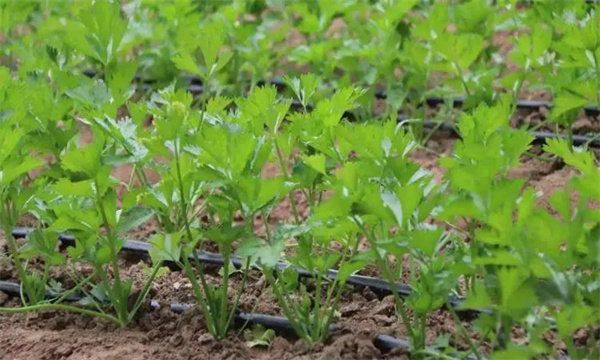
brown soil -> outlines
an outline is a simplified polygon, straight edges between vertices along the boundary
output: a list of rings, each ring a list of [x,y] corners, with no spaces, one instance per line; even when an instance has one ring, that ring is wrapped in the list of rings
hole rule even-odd
[[[531,110],[527,109],[518,109],[515,113],[511,122],[511,126],[518,128],[522,127],[529,128],[536,127],[538,132],[539,131],[559,132],[565,134],[567,133],[567,128],[562,124],[558,124],[547,120],[551,110],[544,108]],[[580,135],[595,136],[600,132],[600,116],[588,115],[582,110],[578,115],[576,120],[573,124],[572,130],[574,134]]]
[[[126,359],[182,359],[205,358],[314,359],[347,358],[354,359],[396,357],[401,354],[382,354],[373,344],[374,337],[379,334],[406,337],[406,331],[398,321],[391,296],[381,299],[368,289],[348,287],[340,303],[340,316],[337,323],[343,328],[332,335],[328,342],[313,348],[306,347],[302,341],[280,337],[276,338],[270,349],[248,348],[245,344],[243,336],[232,332],[228,339],[218,343],[207,334],[200,312],[191,310],[179,316],[167,310],[167,304],[174,302],[194,303],[189,282],[179,271],[166,273],[156,281],[150,296],[162,305],[162,310],[154,311],[146,309],[128,329],[120,330],[104,322],[84,316],[60,312],[50,312],[25,315],[0,315],[0,344],[5,351],[0,358],[15,359]],[[252,272],[240,304],[240,311],[282,315],[277,302],[269,289],[265,289],[265,279],[257,272]],[[429,316],[427,337],[429,344],[440,334],[453,334],[454,325],[448,312],[440,310]],[[145,276],[142,271],[143,263],[130,264],[127,259],[121,259],[124,275],[133,278],[137,286]],[[0,306],[16,306],[16,300],[0,295]],[[217,283],[221,278],[209,267],[207,277],[209,283]],[[239,275],[234,275],[231,279],[230,291],[234,292],[240,283]],[[467,345],[458,340],[456,345],[464,350]]]
[[[180,316],[169,312],[167,305],[172,302],[193,303],[190,284],[181,273],[174,271],[164,275],[155,282],[150,296],[162,305],[159,311],[144,309],[136,322],[126,329],[117,329],[112,325],[90,317],[55,311],[23,315],[0,315],[0,344],[3,351],[1,359],[191,359],[199,358],[232,359],[244,358],[273,359],[317,359],[346,358],[353,359],[398,357],[393,354],[384,355],[373,344],[374,337],[379,334],[405,336],[407,331],[398,323],[391,296],[380,299],[369,290],[348,288],[340,303],[340,318],[336,321],[343,328],[332,335],[325,344],[309,348],[301,341],[289,338],[277,337],[269,349],[249,348],[245,343],[244,336],[233,331],[225,341],[217,342],[208,335],[201,314],[196,310],[190,310]],[[253,272],[240,303],[240,311],[281,315],[277,302],[269,290],[265,288],[265,279],[257,272]],[[453,325],[448,312],[439,311],[429,316],[428,341],[433,341],[440,333],[452,333]],[[127,259],[120,259],[125,273],[138,283],[144,276],[142,263],[130,264]],[[16,300],[3,295],[0,298],[0,306],[17,306]],[[208,283],[217,283],[220,278],[213,269],[208,268]],[[234,291],[239,285],[239,275],[234,275],[231,279],[230,291]],[[465,348],[459,341],[458,346]]]

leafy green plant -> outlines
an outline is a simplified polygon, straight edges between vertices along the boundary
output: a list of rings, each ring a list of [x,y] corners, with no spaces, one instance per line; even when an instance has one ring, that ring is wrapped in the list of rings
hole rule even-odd
[[[96,311],[119,325],[124,326],[131,322],[142,305],[150,289],[153,280],[162,265],[162,259],[154,257],[155,262],[152,273],[145,281],[138,294],[134,294],[131,279],[124,278],[119,269],[118,254],[125,242],[121,235],[132,227],[148,219],[149,213],[142,207],[118,208],[116,190],[117,183],[110,175],[111,168],[107,161],[104,137],[98,134],[92,143],[79,149],[73,143],[61,158],[61,165],[67,173],[67,177],[62,178],[51,186],[56,195],[50,202],[49,206],[54,217],[48,231],[69,231],[75,236],[76,246],[68,249],[69,256],[75,261],[88,264],[94,269],[92,275],[75,287],[85,292],[87,284],[92,287],[83,305],[94,307]],[[104,310],[108,304],[114,311],[116,316],[105,314]],[[99,281],[94,284],[89,282],[96,279]]]
[[[553,140],[547,143],[545,150],[563,159],[565,163],[576,168],[580,175],[571,179],[564,190],[556,192],[550,199],[550,203],[560,216],[558,221],[556,241],[562,241],[567,249],[549,260],[547,265],[552,285],[549,286],[553,305],[559,304],[551,314],[555,317],[559,334],[566,343],[570,355],[585,358],[598,356],[600,350],[593,332],[598,326],[600,319],[592,309],[597,308],[600,295],[597,285],[598,283],[597,270],[599,263],[599,247],[600,215],[598,210],[590,206],[590,202],[597,202],[600,198],[597,185],[600,180],[600,170],[592,153],[578,148],[571,148],[567,141]],[[574,333],[581,328],[587,328],[589,332],[589,340],[585,348],[575,348]],[[572,205],[569,199],[573,192],[579,196],[576,204]]]
[[[343,181],[351,199],[351,218],[371,247],[369,251],[358,256],[376,265],[383,277],[390,285],[400,321],[409,334],[412,352],[416,356],[425,351],[425,339],[428,313],[444,305],[450,292],[457,280],[449,264],[438,252],[447,240],[443,230],[425,221],[432,216],[441,198],[441,193],[432,182],[432,177],[406,158],[407,154],[415,145],[410,136],[398,128],[394,121],[389,121],[381,125],[347,126],[339,134],[344,147],[357,152],[356,160],[337,173]],[[413,287],[413,293],[407,298],[398,292],[397,283],[406,277]],[[409,270],[407,274],[403,270],[407,264]],[[408,310],[412,310],[412,321]]]
[[[544,150],[580,172],[562,190],[543,198],[511,172],[531,145],[531,135],[509,127],[519,96],[534,89],[552,90],[555,101],[548,120],[564,126],[570,134],[582,107],[600,102],[598,7],[580,2],[535,2],[523,5],[511,0],[493,2],[335,1],[297,2],[288,6],[276,1],[174,2],[166,4],[143,1],[100,1],[30,3],[0,3],[0,55],[14,70],[0,68],[0,224],[7,237],[10,256],[22,285],[22,307],[0,311],[21,312],[56,309],[94,315],[123,327],[135,319],[165,261],[177,264],[188,278],[210,333],[217,339],[226,338],[243,293],[251,264],[261,268],[269,287],[297,335],[311,345],[327,341],[349,275],[372,264],[391,287],[398,317],[409,335],[412,357],[442,357],[460,347],[452,339],[462,338],[477,359],[483,341],[493,346],[492,358],[559,357],[565,350],[546,341],[549,332],[564,343],[570,358],[598,358],[598,256],[600,177],[594,154],[564,141],[548,141]],[[423,121],[432,114],[425,97],[438,94],[446,99],[466,95],[453,155],[439,160],[446,171],[441,185],[408,157],[413,147],[428,143]],[[121,270],[118,256],[128,231],[152,219],[158,228],[150,252],[152,265],[141,284],[135,284]],[[428,315],[444,306],[456,322],[456,334],[442,336],[429,348],[427,342]],[[212,283],[197,255],[205,249],[217,247],[224,259],[220,282]],[[70,289],[50,280],[51,271],[72,265],[93,270],[76,274]],[[40,227],[21,243],[9,235],[24,214],[34,217]],[[181,71],[200,78],[203,90],[199,100],[179,88],[189,80]],[[274,333],[255,328],[248,346],[269,346]],[[500,58],[498,39],[512,31],[514,47],[507,60]],[[57,250],[57,234],[65,231],[75,236],[76,245],[65,252]],[[472,324],[477,341],[457,310],[485,310]],[[288,91],[258,83],[281,73]],[[526,333],[527,346],[511,344],[511,332],[518,327]],[[110,176],[116,167],[131,167],[130,178],[119,181]],[[433,116],[446,122],[459,112],[448,106]],[[412,126],[409,134],[396,121],[399,109]],[[412,293],[398,293],[396,282],[410,283]],[[74,292],[85,296],[79,304],[64,303]],[[235,253],[243,258],[240,270],[229,261]],[[97,71],[92,79],[80,73],[90,68]],[[291,111],[290,93],[301,111]],[[136,94],[134,83],[150,92]],[[352,111],[355,124],[343,119]],[[457,309],[457,294],[466,298]],[[588,333],[585,345],[577,336]]]
[[[513,109],[515,109],[520,97],[523,87],[526,82],[530,83],[529,90],[535,89],[534,85],[542,86],[545,84],[539,84],[538,78],[541,74],[544,78],[551,72],[554,61],[554,56],[548,51],[552,41],[552,35],[551,30],[539,24],[531,28],[530,34],[524,34],[513,39],[515,46],[513,50],[510,54],[510,59],[519,66],[515,71],[511,72],[502,78],[501,81],[506,88],[512,90],[512,97]]]
[[[99,316],[123,326],[131,320],[149,289],[148,285],[131,312],[128,308],[129,283],[121,281],[116,264],[116,254],[122,243],[117,237],[120,211],[116,210],[116,196],[108,178],[110,167],[102,167],[102,145],[97,142],[83,149],[77,149],[62,153],[60,142],[34,142],[39,135],[36,131],[39,125],[51,126],[53,122],[41,115],[35,116],[45,103],[41,101],[28,109],[19,106],[19,91],[12,94],[2,92],[10,117],[2,123],[2,207],[0,214],[12,257],[23,285],[23,302],[25,307],[14,309],[3,308],[2,311],[14,312],[59,309]],[[82,235],[77,248],[71,248],[71,255],[76,258],[85,258],[95,265],[96,275],[101,277],[102,284],[94,287],[96,299],[106,291],[117,313],[117,318],[106,314],[98,306],[98,310],[60,304],[68,295],[86,286],[92,279],[88,278],[63,294],[56,294],[56,298],[46,301],[46,288],[50,267],[65,264],[65,257],[56,251],[57,236],[55,230],[74,230]],[[49,229],[35,231],[28,236],[26,245],[20,249],[12,236],[12,229],[25,211],[36,214],[41,221],[55,220]],[[44,164],[40,158],[32,155],[32,151],[39,151],[39,156],[48,151],[52,154],[60,154],[60,166],[63,171],[51,167],[48,174],[58,180],[38,178],[34,181],[28,178],[28,172]],[[70,209],[68,201],[46,205],[41,199],[56,200],[40,191],[45,188],[54,190],[60,197],[73,198]],[[43,265],[42,273],[27,272],[23,259],[41,258]],[[65,141],[73,133],[68,130],[56,129],[48,133],[55,135],[53,139]],[[111,262],[115,269],[114,288],[109,280],[106,263]],[[87,211],[78,212],[77,206],[88,207]],[[99,234],[102,226],[106,232],[104,236]],[[9,72],[3,71],[5,77]],[[66,144],[73,146],[71,141]]]
[[[191,97],[183,92],[164,91],[161,102],[164,107],[155,109],[156,118],[156,133],[145,141],[151,151],[168,159],[170,163],[166,166],[157,164],[157,169],[161,169],[162,179],[143,200],[171,220],[164,227],[171,239],[168,243],[174,250],[163,249],[172,254],[172,258],[182,266],[193,286],[194,293],[208,324],[209,331],[218,339],[225,337],[229,328],[245,283],[250,263],[249,259],[242,270],[242,286],[236,290],[234,304],[228,305],[229,278],[233,271],[229,261],[235,241],[255,238],[254,219],[287,195],[289,187],[285,185],[283,177],[261,179],[261,173],[267,159],[272,152],[274,142],[264,131],[266,125],[275,133],[290,105],[288,101],[276,102],[274,89],[257,88],[248,98],[237,100],[240,111],[236,113],[224,112],[231,100],[224,98],[213,98],[206,103],[206,111],[201,114],[190,109]],[[223,279],[221,284],[215,287],[208,285],[195,249],[201,248],[205,240],[215,242],[224,258]],[[202,224],[197,220],[201,214],[209,217],[209,224]],[[240,214],[244,220],[244,225],[237,225],[235,218]],[[162,248],[168,244],[162,241],[154,241],[158,249]]]
[[[533,295],[520,288],[521,282],[508,289],[508,278],[521,276],[522,267],[510,271],[503,267],[512,264],[511,250],[518,249],[517,239],[512,240],[509,234],[516,234],[518,230],[513,230],[512,215],[518,205],[517,199],[524,182],[520,179],[510,180],[505,177],[509,169],[519,163],[519,157],[527,150],[532,139],[524,130],[511,132],[508,126],[511,112],[510,102],[506,98],[494,107],[479,106],[472,115],[463,115],[459,122],[462,139],[455,147],[455,157],[439,160],[448,170],[447,175],[453,194],[441,215],[441,219],[453,219],[458,216],[466,219],[471,263],[466,265],[476,269],[472,275],[467,275],[466,281],[472,291],[477,292],[477,283],[475,275],[481,273],[486,274],[486,284],[493,293],[492,298],[498,298],[501,292],[505,308],[499,307],[496,329],[500,329],[504,332],[498,340],[501,346],[506,346],[510,330],[514,320],[513,316],[524,316],[531,304],[524,301],[515,302],[513,296],[518,289],[524,298],[533,299]]]
[[[259,123],[255,131],[262,133],[265,124],[272,142],[270,152],[278,163],[283,176],[278,179],[284,184],[289,184],[285,192],[280,193],[280,200],[289,193],[289,200],[293,215],[292,224],[278,223],[273,231],[267,224],[265,239],[254,239],[240,246],[237,252],[260,265],[284,313],[297,335],[311,345],[325,341],[329,332],[347,277],[366,264],[361,261],[353,261],[358,244],[357,229],[347,217],[349,199],[338,187],[338,183],[332,173],[336,167],[346,161],[348,154],[342,155],[336,145],[336,133],[344,112],[352,108],[361,92],[356,89],[346,88],[338,92],[330,99],[318,101],[313,112],[309,113],[302,112],[291,115],[289,125],[282,125],[284,112],[269,110],[276,114],[266,118],[264,125]],[[301,103],[306,107],[318,86],[314,75],[287,80]],[[249,99],[238,103],[242,110],[247,108],[250,102],[254,102],[257,115],[267,114],[269,108],[265,106],[276,97],[275,89],[257,89]],[[295,193],[303,196],[310,206],[308,215],[299,214],[296,205],[298,198]],[[295,251],[285,257],[286,262],[279,263],[281,255],[290,240],[296,243]],[[305,269],[312,277],[311,282],[300,281],[299,269]],[[271,207],[262,211],[263,217],[269,224]],[[325,198],[325,193],[334,188],[337,194]],[[331,273],[338,267],[338,271],[333,279]],[[314,295],[307,289],[314,288]],[[271,182],[268,186],[272,188],[275,183]],[[297,155],[293,155],[294,150],[299,151]]]
[[[555,83],[555,105],[551,113],[551,120],[566,126],[571,144],[572,144],[573,124],[580,110],[589,103],[600,105],[600,33],[597,26],[598,18],[598,12],[593,12],[580,19],[562,20],[559,24],[562,37],[553,44],[558,60],[559,71],[556,76]]]
[[[256,325],[250,330],[246,330],[245,337],[248,339],[246,343],[248,347],[252,348],[253,347],[260,346],[271,347],[272,342],[276,335],[272,329],[266,329],[260,325]]]
[[[60,176],[60,172],[45,156],[58,156],[68,140],[75,134],[73,127],[66,124],[62,127],[57,126],[58,119],[64,118],[70,109],[71,103],[53,92],[48,84],[41,81],[33,83],[26,82],[4,67],[0,67],[0,112],[2,116],[0,123],[0,195],[2,204],[0,208],[0,223],[7,239],[10,253],[22,285],[23,293],[22,300],[23,304],[34,305],[44,301],[49,268],[61,262],[54,249],[57,240],[46,234],[37,232],[29,235],[26,246],[21,247],[12,236],[12,230],[17,224],[22,215],[33,212],[36,207],[36,199],[49,181],[42,177],[34,178],[32,171],[40,172],[43,165],[48,165],[48,174]],[[42,259],[44,268],[41,274],[27,268],[28,260],[38,254]],[[29,93],[33,87],[39,90],[28,99],[22,94]]]
[[[200,77],[203,81],[204,88],[203,91],[203,97],[205,101],[210,94],[209,86],[211,86],[211,81],[216,73],[222,69],[230,60],[233,54],[232,51],[220,52],[226,40],[221,23],[213,22],[204,24],[200,34],[201,38],[196,47],[187,49],[183,49],[181,53],[175,56],[172,60],[179,69],[189,72]],[[197,65],[193,54],[199,50],[202,55],[203,61],[203,67],[201,68]]]
[[[462,217],[463,225],[454,222],[454,227],[463,229],[469,243],[467,247],[457,246],[460,261],[457,265],[464,276],[467,289],[466,301],[461,305],[464,309],[492,309],[492,314],[481,314],[475,324],[482,337],[492,339],[497,348],[496,356],[529,357],[556,352],[543,341],[543,336],[552,327],[547,317],[541,316],[534,317],[535,330],[531,330],[530,347],[510,346],[511,330],[514,326],[524,325],[542,305],[542,314],[551,315],[553,307],[565,308],[557,312],[563,316],[570,311],[570,304],[577,303],[582,306],[582,312],[597,301],[586,298],[592,293],[580,293],[569,286],[569,280],[581,276],[581,282],[594,281],[576,271],[569,270],[576,262],[582,271],[593,263],[582,259],[592,254],[585,250],[579,256],[577,249],[591,237],[598,219],[591,220],[598,211],[587,208],[587,199],[595,199],[599,194],[589,186],[599,176],[590,153],[571,151],[566,142],[551,140],[544,149],[563,158],[582,172],[582,177],[572,180],[583,199],[573,212],[568,191],[559,191],[549,198],[550,205],[561,215],[557,219],[541,206],[536,205],[538,195],[531,189],[524,188],[524,179],[510,179],[507,175],[510,168],[519,164],[521,155],[528,149],[531,137],[523,131],[511,131],[507,126],[511,111],[510,102],[506,99],[493,107],[479,106],[472,115],[463,115],[459,123],[462,139],[455,148],[455,157],[440,160],[448,170],[447,175],[452,195],[438,217],[451,222]],[[569,354],[575,354],[582,351],[574,348],[571,335],[574,329],[563,326],[559,332],[569,345]],[[590,316],[590,323],[598,321]]]
[[[9,246],[9,250],[18,273],[25,296],[22,300],[24,304],[36,304],[45,298],[45,278],[40,278],[34,274],[29,274],[23,261],[25,257],[12,235],[12,230],[16,225],[19,218],[30,208],[35,189],[26,186],[28,172],[42,165],[41,161],[35,157],[28,154],[28,139],[24,130],[17,126],[18,118],[13,116],[11,121],[5,121],[0,124],[0,200],[2,204],[0,208],[0,222]]]
[[[78,15],[79,21],[68,22],[63,28],[64,40],[67,45],[98,62],[104,71],[110,71],[122,58],[135,44],[126,36],[128,28],[128,21],[121,15],[120,4],[118,1],[112,1],[104,0],[92,2],[88,9],[83,9]]]

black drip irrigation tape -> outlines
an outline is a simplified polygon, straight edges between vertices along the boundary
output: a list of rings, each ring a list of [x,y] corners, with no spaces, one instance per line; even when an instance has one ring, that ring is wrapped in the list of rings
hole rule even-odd
[[[345,283],[355,286],[370,288],[377,295],[384,296],[392,294],[392,289],[390,283],[384,279],[354,274],[349,276]],[[150,243],[133,240],[127,240],[121,250],[142,255],[147,255],[152,246]],[[196,255],[199,262],[210,265],[223,266],[224,262],[223,256],[220,254],[197,250]],[[476,316],[481,313],[486,313],[491,314],[491,310],[487,309],[473,310],[461,310],[460,306],[464,299],[457,296],[450,296],[448,299],[448,304],[464,315],[471,316]],[[412,291],[411,285],[400,283],[396,283],[396,290],[401,297],[408,297]],[[19,227],[13,229],[12,235],[16,238],[22,238],[35,229],[32,228]],[[60,234],[59,239],[62,245],[67,246],[75,246],[75,241],[74,237],[67,234]],[[244,267],[244,259],[233,256],[229,260],[236,268],[240,268]],[[294,267],[300,276],[307,278],[313,276],[310,272],[302,268]],[[338,272],[335,270],[329,270],[328,275],[329,279],[335,279]],[[291,265],[285,262],[280,262],[278,265],[280,271]],[[176,264],[166,264],[172,269],[176,268]],[[257,270],[262,270],[259,266],[253,266]],[[194,254],[190,254],[190,258],[194,258]]]
[[[540,131],[533,131],[529,133],[534,137],[533,144],[545,144],[547,139],[557,138],[568,139],[568,135],[550,132]],[[600,148],[600,138],[580,135],[573,135],[572,140],[574,146],[582,146],[586,145],[590,147]],[[429,129],[450,131],[455,136],[459,136],[457,129],[451,124],[426,120],[423,125]],[[200,95],[203,91],[201,80],[192,76],[184,76],[190,83],[187,89],[192,95]],[[520,108],[531,108],[550,107],[553,105],[549,102],[530,100],[520,100],[517,107]],[[438,97],[430,97],[425,100],[430,106],[445,103],[446,99]],[[593,106],[589,106],[584,109],[588,115],[596,115],[600,114],[598,107]],[[274,84],[281,90],[285,87],[285,82],[275,77],[268,82]],[[143,80],[141,87],[144,91],[150,89],[154,80]],[[451,100],[456,108],[460,106],[464,103],[464,98],[459,97]],[[304,109],[303,105],[297,100],[292,100],[291,107],[295,109]],[[351,120],[356,117],[352,112],[347,111],[342,115]],[[93,71],[83,71],[86,76],[93,77],[98,74]],[[376,96],[385,98],[385,93],[376,92]],[[397,118],[399,122],[407,118],[399,114]],[[304,108],[308,111],[312,111],[313,107],[309,104]],[[135,76],[136,81],[140,81],[139,75]],[[259,85],[266,83],[259,81]]]
[[[533,144],[540,145],[545,144],[547,139],[552,139],[556,138],[568,140],[568,136],[565,134],[543,131],[531,131],[530,134],[534,137]],[[572,135],[573,146],[582,146],[586,145],[590,147],[600,148],[600,137],[595,137],[597,138],[581,135]],[[438,130],[444,130],[452,132],[454,136],[459,136],[458,131],[454,125],[449,123],[441,123],[429,120],[425,120],[424,125],[426,128]],[[196,95],[202,93],[203,89],[202,85],[190,85],[187,90]],[[303,105],[298,100],[293,100],[291,106],[296,109],[303,109]],[[535,101],[523,101],[524,103],[531,104],[538,104],[540,106],[551,106],[547,104],[543,105],[543,102]],[[351,112],[345,112],[343,116],[350,119],[354,119],[355,115]],[[433,100],[443,102],[443,99],[439,98],[426,99],[428,101]],[[311,105],[307,105],[305,110],[310,111],[313,109]],[[398,116],[398,120],[399,122],[407,118],[403,116]],[[463,99],[459,99],[454,100],[462,104]],[[596,111],[599,109],[593,106],[592,110]]]
[[[289,321],[284,317],[255,313],[244,313],[240,312],[234,315],[234,322],[236,326],[242,328],[251,325],[260,325],[268,329],[276,330],[278,334],[286,336],[295,336],[294,330]],[[180,314],[195,307],[195,305],[183,303],[172,303],[168,305],[170,311],[177,314]],[[152,310],[158,310],[163,306],[157,301],[152,300],[148,303]],[[339,327],[332,325],[329,331],[338,331]],[[0,291],[2,285],[0,281]]]
[[[465,97],[457,97],[450,99],[437,96],[433,96],[425,98],[427,105],[432,107],[447,103],[451,103],[455,107],[462,107],[465,101]],[[543,108],[552,108],[552,103],[548,101],[536,100],[520,100],[516,103],[518,109],[533,111]],[[198,94],[203,92],[202,80],[195,76],[185,74],[182,78],[189,82],[188,91],[193,94]],[[279,91],[285,90],[287,85],[283,79],[277,77],[273,77],[267,81],[263,80],[258,81],[257,85],[262,86],[268,84],[276,86]],[[148,89],[151,85],[156,83],[156,80],[150,79],[144,79],[137,73],[134,78],[136,82],[144,84],[144,89]],[[589,105],[583,108],[586,115],[591,116],[600,115],[600,110],[599,106]],[[374,92],[375,97],[379,99],[386,99],[387,97],[384,91],[378,90]],[[86,70],[82,72],[89,77],[94,77],[99,76],[97,72],[93,70]]]
[[[255,313],[245,313],[239,312],[234,315],[234,323],[236,327],[243,328],[249,325],[259,325],[265,328],[275,330],[279,335],[291,337],[296,336],[293,328],[288,320],[284,317]],[[388,335],[377,335],[373,340],[373,344],[383,353],[387,353],[393,350],[400,349],[410,351],[410,344],[408,340],[396,338]],[[20,285],[15,283],[4,281],[0,281],[0,292],[4,293],[9,296],[16,297],[20,297]],[[179,303],[172,303],[168,305],[170,311],[179,315],[195,306],[191,304]],[[159,301],[150,300],[149,307],[154,311],[159,310],[162,306]],[[66,299],[71,302],[76,302],[83,299],[75,295],[72,295]],[[339,326],[332,324],[329,332],[333,332],[341,330]],[[472,360],[477,359],[472,355],[462,359]],[[47,297],[50,298],[54,297],[50,291],[47,291]]]
[[[517,108],[520,109],[532,111],[538,110],[542,108],[552,108],[552,103],[547,101],[535,100],[519,100],[517,103]],[[465,99],[464,97],[456,97],[452,99],[445,98],[432,96],[425,99],[426,104],[432,107],[443,104],[447,103],[451,103],[455,107],[461,107],[464,105]],[[589,105],[584,107],[584,111],[586,115],[591,116],[595,116],[600,114],[600,110],[597,106]],[[382,98],[386,98],[384,94]]]
[[[542,145],[546,143],[548,139],[562,139],[567,140],[569,139],[568,135],[550,132],[538,131],[529,132],[533,137],[533,144]],[[448,131],[454,136],[460,137],[460,134],[455,125],[448,123],[442,123],[430,120],[426,120],[424,123],[424,127],[428,129]],[[590,147],[600,148],[600,138],[592,138],[587,136],[577,135],[572,136],[573,145],[578,146],[582,146],[586,145]],[[398,122],[408,119],[405,116],[398,116]]]
[[[5,281],[0,281],[0,291],[8,295],[15,297],[21,297],[21,288],[19,284]],[[81,297],[76,294],[70,294],[64,299],[68,302],[76,302],[81,300]],[[52,299],[56,297],[56,293],[48,289],[45,292],[46,299]]]
[[[530,134],[534,137],[533,144],[540,145],[545,144],[547,139],[553,139],[555,138],[568,140],[568,136],[565,134],[543,131],[531,131]],[[590,147],[600,148],[600,137],[592,137],[581,135],[573,135],[572,138],[573,145],[578,146],[582,146],[586,145]],[[424,126],[429,129],[450,131],[453,135],[458,137],[459,133],[457,129],[453,124],[447,123],[441,123],[429,120],[424,120]],[[202,93],[203,89],[202,85],[190,85],[188,89],[191,93],[197,95]],[[304,109],[302,104],[298,100],[293,100],[290,107],[297,109]],[[353,120],[357,117],[352,112],[347,111],[342,115],[346,118]],[[406,117],[399,115],[397,118],[399,122],[406,119]],[[310,104],[306,106],[306,111],[312,111],[313,108]],[[544,102],[526,101],[528,103],[542,103]],[[439,98],[433,100],[443,102],[443,99]],[[459,98],[458,100],[461,105],[463,100]],[[550,106],[552,105],[547,103],[546,106]],[[599,110],[594,107],[595,111]]]

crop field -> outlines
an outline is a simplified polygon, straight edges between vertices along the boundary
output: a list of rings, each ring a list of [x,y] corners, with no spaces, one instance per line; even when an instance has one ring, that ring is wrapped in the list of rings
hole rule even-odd
[[[440,359],[445,360],[600,359],[600,1],[437,0],[0,0],[0,359]]]

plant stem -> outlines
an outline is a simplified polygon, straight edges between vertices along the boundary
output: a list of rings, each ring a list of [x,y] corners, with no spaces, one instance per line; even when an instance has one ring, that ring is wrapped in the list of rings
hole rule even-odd
[[[83,280],[79,282],[72,288],[66,291],[59,297],[55,300],[55,302],[59,303],[63,301],[70,295],[74,293],[82,287],[84,286],[97,275],[97,271],[93,271],[90,275]]]
[[[595,334],[594,326],[593,328],[592,324],[588,325],[588,335],[589,333],[588,340],[588,345],[590,348],[593,356],[594,352],[599,356],[600,356],[599,349],[598,340]]]
[[[312,333],[314,338],[317,339],[319,338],[320,328],[320,307],[322,287],[322,279],[321,272],[320,269],[316,279],[316,291],[314,300],[313,317],[313,328]]]
[[[408,332],[412,343],[416,340],[416,335],[408,317],[408,314],[396,287],[396,283],[387,265],[378,250],[377,250],[373,235],[367,230],[364,224],[355,217],[354,216],[354,221],[360,226],[374,249],[373,254],[375,254],[377,265],[383,273],[390,286],[395,302],[401,317],[402,321]]]
[[[337,275],[335,279],[330,285],[326,298],[325,303],[326,309],[329,310],[326,318],[326,322],[322,326],[323,332],[321,341],[325,339],[323,338],[328,334],[330,325],[333,318],[334,312],[337,307],[343,291],[343,284],[339,281]],[[345,261],[349,251],[349,247],[345,247],[341,259],[340,264],[340,268]],[[331,297],[334,291],[337,290],[335,298],[331,304]]]
[[[572,124],[573,123],[569,122],[568,127],[568,142],[571,147],[573,146],[573,129]]]
[[[31,289],[26,278],[27,274],[19,256],[18,247],[16,241],[12,235],[12,226],[7,224],[4,227],[4,232],[9,246],[9,250],[13,259],[19,277],[29,300],[31,301],[35,301],[36,297],[33,289]],[[26,306],[27,304],[25,301],[24,303]]]
[[[584,146],[585,147],[589,146],[589,144],[598,139],[600,139],[600,134],[598,134],[593,136],[587,141],[586,142]]]
[[[143,289],[138,296],[134,305],[129,313],[128,322],[132,321],[140,307],[150,291],[153,280],[160,269],[162,265],[162,261],[161,263],[155,265],[152,272],[150,276],[146,281]]]
[[[329,306],[328,304],[330,303],[329,298],[326,300],[326,304],[329,308],[329,312],[326,318],[326,322],[322,326],[323,332],[321,340],[324,341],[326,336],[329,331],[330,325],[333,319],[335,310],[336,310],[342,295],[343,291],[343,286],[336,279],[331,286],[337,289],[336,295],[334,300]]]
[[[596,51],[592,51],[594,62],[596,73],[596,88],[597,102],[597,106],[600,106],[600,63],[596,54]]]
[[[118,255],[115,246],[115,235],[108,219],[101,196],[99,192],[100,187],[96,178],[95,182],[96,192],[96,201],[99,208],[102,219],[106,232],[106,236],[111,258],[110,260],[113,268],[114,285],[117,295],[113,300],[113,305],[116,309],[117,315],[121,322],[125,323],[128,317],[127,312],[127,303],[123,301],[123,291],[118,263]],[[108,281],[107,282],[107,287],[110,287]]]
[[[283,155],[278,143],[275,139],[275,144],[278,161],[286,180],[287,181],[291,180],[290,179],[286,164],[283,158]],[[300,224],[300,221],[295,201],[294,194],[293,190],[290,190],[289,197],[291,206],[294,218],[296,224]]]
[[[455,323],[458,327],[464,338],[467,342],[477,360],[482,360],[481,356],[478,351],[477,348],[465,328],[457,314],[454,308],[451,304],[447,302],[446,305],[447,308],[451,314]]]
[[[137,164],[133,164],[132,169],[127,186],[128,191],[131,191],[133,187],[134,181],[137,174]]]
[[[528,129],[531,132],[535,131],[542,127],[547,125],[548,121],[548,119],[544,119],[544,120],[540,122],[534,126]]]
[[[456,358],[445,354],[434,350],[432,349],[425,348],[414,352],[412,351],[411,350],[411,355],[426,355],[430,356],[428,358],[434,359],[449,360],[456,360]]]
[[[278,301],[285,316],[289,321],[291,326],[297,334],[300,337],[306,341],[310,345],[312,344],[312,340],[309,335],[297,321],[296,317],[297,315],[296,313],[291,311],[283,296],[278,287],[272,273],[271,274],[272,269],[266,268],[263,267],[263,272],[268,281],[271,285],[274,294]]]
[[[210,332],[219,340],[222,336],[212,315],[216,316],[212,311],[215,307],[212,298],[210,288],[205,278],[202,264],[200,264],[195,247],[192,247],[191,251],[195,263],[197,267],[202,286],[201,290],[189,261],[188,256],[184,255],[183,263],[186,274],[192,284],[193,289],[196,297],[199,302]],[[193,238],[187,215],[187,206],[185,198],[185,192],[183,186],[183,180],[181,172],[179,152],[180,139],[177,139],[174,146],[178,188],[180,193],[179,199],[180,201],[181,215],[189,244],[193,243]],[[202,292],[203,288],[204,294]]]
[[[546,162],[550,162],[554,161],[554,158],[549,158],[538,155],[533,153],[529,151],[527,151],[523,154],[526,156],[530,156],[528,157],[534,158],[538,160]]]
[[[426,140],[423,139],[424,131],[424,123],[426,119],[427,113],[427,102],[426,100],[422,102],[421,111],[421,118],[419,122],[417,123],[418,125],[417,129],[418,135],[417,133],[418,138],[417,140],[419,144],[421,144],[426,145],[426,144],[429,139],[431,135],[426,138]]]
[[[420,340],[419,338],[420,346],[421,348],[425,348],[426,344],[426,339],[427,319],[427,314],[425,313],[426,314],[422,314],[419,321],[421,330],[420,333]]]
[[[221,291],[220,298],[221,302],[220,307],[219,321],[218,322],[221,329],[221,335],[223,336],[227,333],[228,315],[227,307],[228,303],[228,297],[229,269],[229,260],[231,249],[231,245],[227,240],[223,247],[223,257],[224,261],[223,268],[223,280],[221,286]]]
[[[458,71],[458,75],[460,76],[461,82],[465,91],[467,95],[467,96],[471,96],[471,93],[466,82],[464,78],[464,73],[459,64],[455,62],[455,66]]]
[[[229,317],[226,324],[226,328],[229,328],[233,319],[238,306],[239,302],[247,281],[250,265],[250,258],[248,258],[244,267],[242,278],[242,281],[230,312]]]
[[[191,265],[188,259],[184,257],[182,266],[186,274],[192,285],[193,290],[196,298],[199,303],[202,312],[207,323],[207,327],[210,333],[214,336],[218,338],[219,336],[209,309],[207,302],[197,281]]]
[[[134,163],[133,166],[131,175],[130,180],[128,186],[128,190],[132,187],[135,173],[141,185],[148,189],[152,187],[152,186],[144,170],[143,164]],[[130,148],[128,143],[120,138],[115,136],[112,132],[109,132],[109,135],[117,142],[122,146],[129,156],[133,156],[134,154],[133,150]],[[160,217],[159,213],[155,214],[155,218],[158,223],[160,228],[163,228],[164,221]],[[56,157],[59,158],[59,156]]]
[[[435,133],[443,124],[443,122],[438,122],[433,129],[430,130],[425,138],[422,142],[423,149],[424,147],[425,149],[428,142]]]

